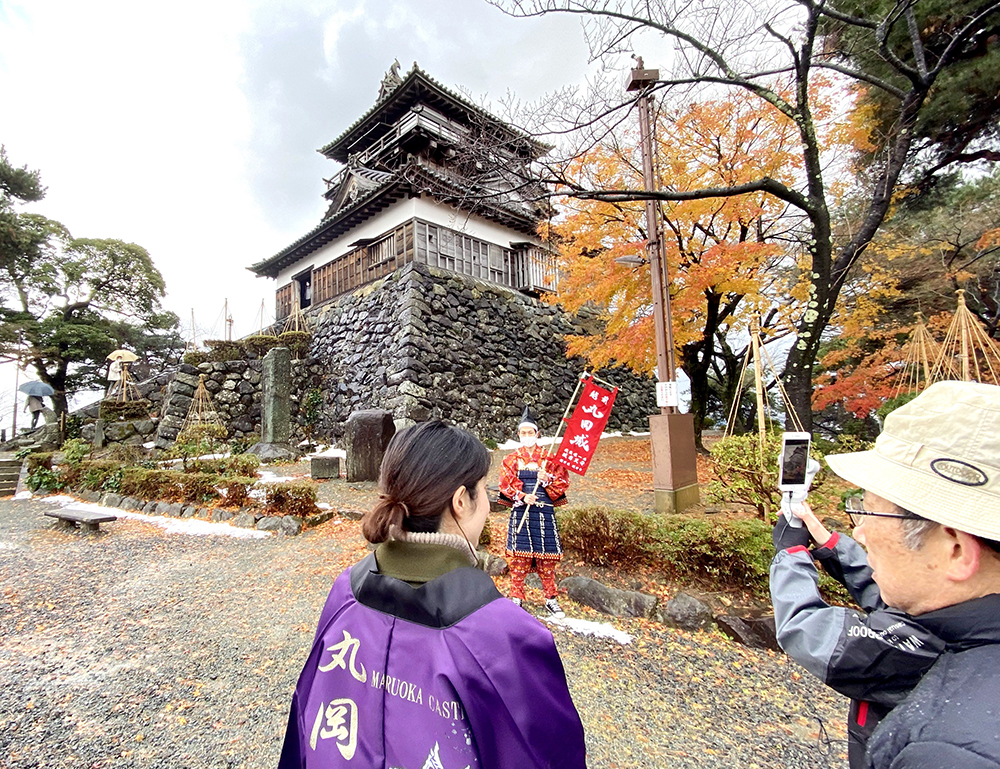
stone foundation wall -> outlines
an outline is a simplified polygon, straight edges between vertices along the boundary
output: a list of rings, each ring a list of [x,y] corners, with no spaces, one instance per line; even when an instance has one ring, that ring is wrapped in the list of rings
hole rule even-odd
[[[547,435],[553,434],[585,364],[581,358],[566,359],[564,335],[584,333],[579,321],[555,306],[497,285],[415,263],[313,311],[314,332],[309,359],[292,361],[291,394],[292,444],[305,438],[305,419],[298,406],[311,388],[323,391],[322,415],[313,439],[323,442],[339,440],[351,412],[374,408],[391,411],[399,426],[441,417],[470,430],[481,438],[500,442],[512,437],[524,405],[529,404]],[[155,434],[156,445],[164,449],[174,441],[189,410],[200,375],[206,376],[206,386],[231,439],[251,439],[261,431],[261,360],[187,364],[140,385],[140,390],[160,412]],[[648,414],[657,413],[653,381],[619,368],[598,374],[620,388],[607,430],[646,431]],[[84,415],[96,419],[97,404],[83,410]]]
[[[349,413],[360,408],[382,408],[391,412],[400,424],[440,417],[467,428],[483,439],[507,440],[513,433],[525,402],[530,405],[546,434],[553,434],[585,364],[580,358],[566,360],[564,335],[584,333],[578,322],[559,308],[500,286],[418,264],[410,264],[379,282],[319,309],[310,355],[326,364],[324,417],[319,433],[338,438]],[[653,382],[616,368],[599,374],[620,388],[608,430],[648,430],[647,415],[656,412]]]
[[[165,448],[174,442],[190,409],[201,374],[205,376],[205,384],[219,417],[227,429],[229,440],[250,440],[259,436],[261,421],[261,360],[202,363],[196,367],[183,363],[167,388],[161,417],[156,434],[156,447]],[[322,386],[322,368],[317,361],[306,359],[292,362],[291,394],[292,444],[302,441],[305,436],[298,406],[305,392],[312,388]]]

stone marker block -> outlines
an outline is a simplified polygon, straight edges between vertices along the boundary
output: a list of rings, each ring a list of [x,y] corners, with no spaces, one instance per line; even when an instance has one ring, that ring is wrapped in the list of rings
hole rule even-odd
[[[291,434],[290,407],[291,358],[289,349],[285,347],[276,347],[267,352],[263,360],[262,383],[262,426],[261,443],[270,444],[288,444]]]
[[[340,457],[312,457],[310,463],[310,475],[312,479],[321,480],[334,478],[335,479],[340,477]]]
[[[352,413],[345,424],[346,462],[347,482],[368,481],[377,481],[385,450],[395,431],[392,413],[380,410],[363,410]]]

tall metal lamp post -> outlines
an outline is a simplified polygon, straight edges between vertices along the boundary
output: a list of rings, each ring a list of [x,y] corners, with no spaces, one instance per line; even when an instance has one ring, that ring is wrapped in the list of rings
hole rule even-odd
[[[658,220],[658,206],[656,200],[648,199],[646,204],[647,249],[651,274],[657,360],[657,403],[661,413],[649,416],[651,439],[655,505],[657,512],[680,512],[699,502],[699,493],[693,415],[679,413],[667,266],[661,247],[661,231]],[[659,78],[659,70],[644,69],[642,59],[638,57],[636,69],[631,70],[627,91],[644,91],[638,102],[641,153],[645,188],[653,192],[657,188],[653,160],[652,124],[653,100],[651,89]],[[628,256],[620,260],[627,264]]]

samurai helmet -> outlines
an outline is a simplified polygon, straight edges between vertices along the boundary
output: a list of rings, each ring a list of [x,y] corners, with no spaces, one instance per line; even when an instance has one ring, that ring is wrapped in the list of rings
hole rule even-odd
[[[526,405],[521,416],[518,426],[518,430],[525,426],[529,426],[535,429],[536,433],[540,432],[537,422],[527,405]]]

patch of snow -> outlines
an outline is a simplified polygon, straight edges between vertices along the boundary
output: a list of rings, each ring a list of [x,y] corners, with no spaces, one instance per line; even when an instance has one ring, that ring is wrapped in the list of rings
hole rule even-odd
[[[155,441],[150,441],[145,443],[144,444],[143,442],[142,447],[146,449],[152,449],[156,447],[156,445]]]
[[[293,476],[279,476],[270,471],[264,470],[258,470],[257,474],[259,477],[261,482],[271,483],[276,482],[288,482],[297,480],[297,478]]]
[[[204,455],[188,459],[188,461],[222,459],[230,456],[229,452],[220,453]],[[172,465],[184,462],[183,458],[176,458],[178,459],[162,460],[157,463],[163,465]]]
[[[315,457],[337,457],[346,459],[346,450],[335,448],[331,446],[319,445],[315,451],[308,454],[303,457],[302,460],[306,460]]]
[[[616,628],[610,624],[576,618],[564,617],[543,617],[542,619],[550,624],[580,635],[597,637],[612,640],[622,645],[631,644],[632,636],[627,633]]]
[[[84,512],[106,512],[114,509],[114,514],[120,518],[126,518],[143,521],[157,526],[169,533],[185,534],[196,536],[226,536],[238,538],[260,539],[271,536],[270,532],[234,527],[227,524],[205,521],[197,519],[180,519],[158,516],[151,516],[92,503],[82,502],[65,495],[44,497],[42,501],[59,505],[64,508]]]
[[[320,502],[318,502],[316,506],[321,509],[325,509],[327,510],[332,509],[332,505],[328,503]]]
[[[15,500],[24,500],[31,499],[33,496],[32,492],[28,490],[24,490],[18,493],[12,498]]]

